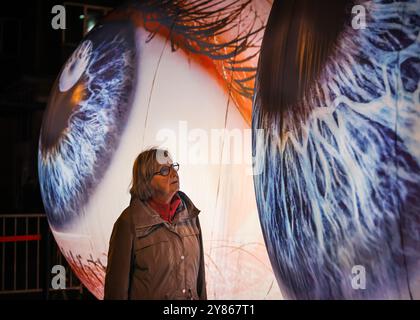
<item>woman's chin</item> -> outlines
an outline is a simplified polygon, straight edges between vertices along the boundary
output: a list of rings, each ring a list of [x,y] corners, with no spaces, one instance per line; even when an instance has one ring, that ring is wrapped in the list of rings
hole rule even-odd
[[[171,193],[175,193],[179,191],[179,183],[174,183],[176,184],[171,184],[170,187]]]

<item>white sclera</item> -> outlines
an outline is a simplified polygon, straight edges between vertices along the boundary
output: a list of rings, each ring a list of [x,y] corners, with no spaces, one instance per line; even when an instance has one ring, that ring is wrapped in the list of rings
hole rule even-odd
[[[214,77],[193,60],[189,61],[182,49],[172,53],[170,43],[157,35],[150,43],[145,43],[147,34],[139,27],[137,34],[137,41],[139,49],[137,86],[132,108],[126,128],[109,167],[87,205],[81,209],[84,217],[71,226],[71,230],[65,233],[54,232],[55,237],[60,246],[85,260],[90,258],[99,259],[106,265],[106,256],[112,228],[115,221],[130,201],[129,188],[134,160],[141,151],[151,146],[159,146],[169,148],[175,162],[179,162],[180,189],[186,193],[201,211],[200,218],[204,241],[208,298],[213,299],[279,299],[281,295],[271,268],[264,243],[257,212],[252,175],[245,174],[250,168],[250,162],[238,164],[199,164],[179,161],[176,156],[181,157],[182,150],[178,150],[181,137],[177,136],[179,129],[179,121],[186,121],[189,129],[200,128],[207,132],[209,137],[212,129],[249,129],[248,125],[241,116],[234,103],[230,101],[225,125],[226,108],[229,98],[227,93]],[[157,134],[162,129],[173,130],[175,134],[174,140],[163,142],[157,140]],[[85,284],[98,298],[102,298],[102,288],[91,288],[88,281],[79,275]],[[244,154],[251,156],[250,139],[243,139]],[[229,152],[226,147],[223,152]],[[159,61],[163,49],[163,55]]]

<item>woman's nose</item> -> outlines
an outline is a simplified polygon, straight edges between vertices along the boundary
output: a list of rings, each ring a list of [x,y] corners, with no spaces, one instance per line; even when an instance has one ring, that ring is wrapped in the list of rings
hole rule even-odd
[[[172,166],[170,171],[170,175],[171,179],[172,177],[176,177],[177,176],[177,172]]]

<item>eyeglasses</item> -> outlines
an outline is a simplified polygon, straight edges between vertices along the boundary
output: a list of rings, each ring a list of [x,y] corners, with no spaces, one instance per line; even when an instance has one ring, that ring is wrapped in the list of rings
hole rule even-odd
[[[159,175],[166,176],[170,173],[170,169],[172,168],[176,171],[180,170],[179,169],[179,165],[178,163],[174,163],[169,166],[163,166],[160,170],[160,171],[154,173],[153,175]]]

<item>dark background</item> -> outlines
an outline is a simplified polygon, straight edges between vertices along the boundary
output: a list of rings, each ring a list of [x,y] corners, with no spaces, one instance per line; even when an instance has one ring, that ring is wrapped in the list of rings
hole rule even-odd
[[[0,15],[0,141],[1,148],[0,167],[0,213],[21,213],[44,212],[40,195],[37,172],[37,154],[39,133],[50,90],[62,66],[83,37],[83,20],[88,17],[81,18],[84,8],[61,1],[37,0],[30,1],[15,1],[11,4],[3,5]],[[63,42],[63,30],[54,30],[51,25],[51,20],[55,15],[51,13],[52,7],[58,4],[65,5],[66,11],[66,28]],[[122,1],[102,0],[104,1],[74,1],[70,3],[109,8],[113,8]],[[87,7],[90,18],[100,19],[101,8]]]
[[[73,283],[74,276],[60,253],[48,227],[40,192],[37,164],[38,142],[43,115],[53,83],[65,62],[88,30],[88,26],[94,25],[104,15],[122,2],[117,0],[89,1],[64,1],[33,0],[29,1],[14,1],[9,4],[2,3],[0,14],[0,143],[1,147],[0,166],[0,241],[0,266],[1,270],[0,285],[0,299],[8,298],[17,299],[91,299],[95,298],[79,283],[75,285],[76,290],[51,291],[51,266],[57,264],[65,264],[67,272],[67,283]],[[50,24],[54,16],[51,12],[54,5],[64,5],[66,9],[66,30],[54,30]],[[34,241],[4,241],[6,237],[32,235],[39,234],[42,240]],[[31,285],[38,276],[39,285]]]

